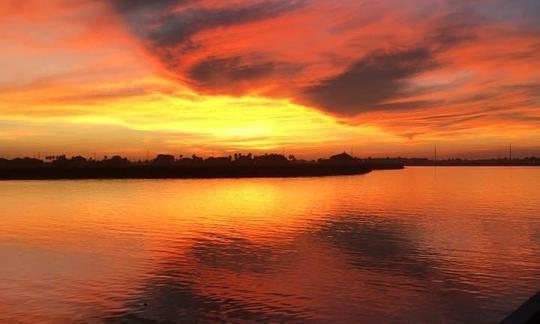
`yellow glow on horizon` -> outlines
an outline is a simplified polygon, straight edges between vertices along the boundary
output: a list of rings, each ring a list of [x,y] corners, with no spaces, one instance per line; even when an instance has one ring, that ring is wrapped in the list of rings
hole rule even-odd
[[[173,90],[174,85],[165,80],[157,79],[145,79],[138,82],[132,82],[131,86],[136,88],[140,84],[158,89],[168,89],[170,93],[157,90],[153,92],[115,98],[89,96],[91,101],[83,99],[88,90],[70,89],[72,93],[76,93],[74,101],[47,100],[45,92],[38,92],[30,99],[17,95],[7,99],[18,109],[0,110],[0,119],[55,123],[116,126],[138,131],[169,134],[166,144],[173,146],[202,145],[209,142],[225,150],[236,149],[270,150],[281,147],[294,146],[318,146],[339,143],[345,143],[355,140],[399,141],[399,138],[373,126],[353,126],[342,124],[336,118],[283,99],[273,99],[256,96],[233,97],[229,96],[206,96],[178,86]],[[110,85],[105,84],[96,89],[97,94],[110,89]],[[49,112],[48,116],[41,112]]]
[[[286,99],[275,99],[256,96],[231,97],[199,94],[170,81],[156,77],[146,77],[123,84],[103,83],[89,91],[86,84],[81,87],[73,86],[67,90],[33,89],[30,94],[26,91],[0,94],[0,102],[4,101],[8,105],[0,105],[0,120],[24,123],[30,122],[39,125],[33,130],[7,130],[0,133],[0,140],[13,142],[11,151],[17,154],[17,144],[12,141],[18,139],[29,141],[33,138],[44,143],[42,132],[50,134],[47,144],[60,154],[66,150],[73,154],[82,154],[88,145],[92,151],[110,151],[134,157],[144,157],[147,149],[157,152],[198,153],[205,155],[216,153],[227,154],[234,151],[277,152],[284,150],[291,153],[316,157],[356,147],[356,152],[363,155],[376,154],[400,154],[416,144],[420,148],[427,143],[439,143],[442,148],[449,141],[444,129],[408,137],[395,132],[394,128],[385,128],[369,123],[348,124],[335,117],[311,108],[296,104]],[[497,145],[508,137],[524,138],[534,142],[535,133],[526,127],[522,129],[497,127],[490,125],[477,125],[471,128],[451,132],[451,142],[466,148],[472,137],[491,145]],[[101,133],[92,131],[93,126],[97,129],[108,127],[116,128],[112,141],[100,143]],[[108,97],[107,92],[121,92],[141,88],[146,90],[129,96]],[[62,128],[64,133],[83,127],[67,140],[55,129]],[[69,92],[71,97],[62,100],[51,96]],[[144,134],[134,140],[132,132]],[[33,151],[44,150],[39,144]],[[116,147],[110,149],[107,143],[113,143]],[[365,119],[373,120],[376,116]]]

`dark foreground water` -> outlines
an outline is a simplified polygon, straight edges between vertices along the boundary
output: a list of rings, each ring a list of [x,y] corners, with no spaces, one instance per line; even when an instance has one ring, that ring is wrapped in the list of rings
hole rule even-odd
[[[331,322],[449,322],[486,323],[497,322],[540,289],[540,168],[409,168],[405,170],[375,172],[362,176],[290,179],[44,181],[0,182],[0,323],[118,323],[227,321],[242,322],[264,321]]]

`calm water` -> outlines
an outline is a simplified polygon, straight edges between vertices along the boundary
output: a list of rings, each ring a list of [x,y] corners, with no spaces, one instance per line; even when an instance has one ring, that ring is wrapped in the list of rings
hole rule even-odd
[[[363,176],[292,179],[192,180],[48,181],[0,182],[0,323],[73,322],[95,323],[224,320],[228,321],[403,322],[497,322],[540,289],[540,168],[409,168],[405,170],[375,172]]]

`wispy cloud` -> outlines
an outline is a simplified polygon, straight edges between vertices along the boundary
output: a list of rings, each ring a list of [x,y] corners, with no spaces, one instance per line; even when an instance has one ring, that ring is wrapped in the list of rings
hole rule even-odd
[[[231,127],[220,125],[221,135],[214,133],[197,144],[242,147],[273,147],[292,144],[303,130],[313,136],[303,146],[315,150],[315,142],[330,144],[360,140],[362,131],[398,145],[409,145],[445,140],[461,147],[465,141],[495,141],[510,138],[538,144],[538,121],[540,114],[540,5],[534,0],[482,0],[478,1],[430,0],[333,1],[329,0],[236,0],[227,2],[212,0],[180,0],[44,1],[5,1],[0,4],[0,61],[3,72],[0,76],[0,118],[36,120],[48,117],[97,121],[114,120],[119,126],[148,131],[169,131],[171,127],[181,127],[196,133],[216,129],[214,122],[217,116]],[[251,117],[246,119],[238,110],[250,104]],[[237,136],[243,129],[248,136]]]

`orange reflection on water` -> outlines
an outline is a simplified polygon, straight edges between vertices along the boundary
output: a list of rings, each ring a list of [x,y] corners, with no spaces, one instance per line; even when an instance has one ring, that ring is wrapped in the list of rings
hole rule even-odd
[[[374,320],[382,318],[419,320],[436,319],[443,321],[498,320],[540,286],[540,189],[540,170],[524,168],[410,168],[405,170],[374,172],[363,176],[293,179],[272,179],[0,182],[0,203],[3,207],[2,230],[0,234],[0,296],[4,303],[0,320],[16,321],[116,320],[140,319],[171,320],[178,318],[240,320]]]

